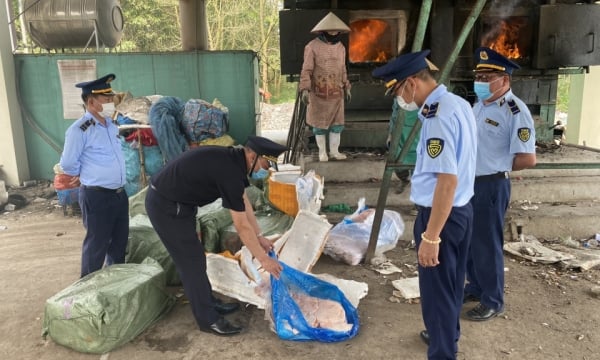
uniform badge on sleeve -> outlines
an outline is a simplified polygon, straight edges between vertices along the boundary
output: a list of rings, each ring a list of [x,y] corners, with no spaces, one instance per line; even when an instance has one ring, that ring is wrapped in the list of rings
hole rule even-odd
[[[441,154],[443,150],[444,146],[444,140],[439,138],[430,138],[426,140],[427,148],[427,153],[431,158],[435,158]]]
[[[519,128],[518,131],[518,137],[522,142],[526,142],[530,139],[531,133],[531,132],[529,128]]]
[[[513,115],[519,114],[520,110],[518,106],[515,101],[511,99],[512,100],[508,100],[507,103]]]
[[[95,126],[95,121],[92,119],[88,119],[88,120],[81,125],[80,124],[80,129],[84,132],[91,126]]]

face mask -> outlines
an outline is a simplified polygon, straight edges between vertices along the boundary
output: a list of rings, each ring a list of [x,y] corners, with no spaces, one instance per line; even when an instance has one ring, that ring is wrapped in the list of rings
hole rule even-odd
[[[325,32],[321,34],[321,39],[329,43],[335,44],[340,41],[341,35],[339,32],[332,34],[328,32]]]
[[[413,90],[413,100],[411,103],[407,103],[402,96],[401,96],[404,90],[405,84],[402,90],[400,95],[396,96],[396,100],[400,108],[401,108],[406,111],[413,111],[418,109],[419,108],[417,104],[415,103],[414,98],[415,93],[416,89]]]
[[[255,172],[252,172],[251,177],[254,180],[262,180],[266,179],[269,175],[269,171],[262,168]]]
[[[497,79],[490,82],[481,82],[475,81],[474,84],[474,91],[477,96],[480,100],[484,101],[491,98],[497,90],[493,92],[490,91],[490,84],[501,79],[502,78]]]
[[[111,103],[106,103],[102,105],[103,110],[99,113],[101,116],[106,117],[112,118],[113,115],[115,111],[115,106],[113,102],[109,102]]]

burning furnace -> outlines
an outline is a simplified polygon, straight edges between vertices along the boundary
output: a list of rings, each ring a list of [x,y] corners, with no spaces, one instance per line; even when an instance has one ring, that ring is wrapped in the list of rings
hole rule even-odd
[[[550,140],[552,136],[548,128],[554,121],[558,75],[562,73],[582,73],[589,65],[600,65],[600,23],[594,20],[600,18],[600,5],[593,2],[521,0],[503,1],[487,1],[451,70],[448,85],[456,93],[473,102],[473,51],[480,46],[488,46],[517,62],[523,68],[513,74],[512,87],[514,92],[527,103],[536,122],[536,131],[539,139]],[[372,70],[398,55],[410,51],[418,24],[421,1],[372,1],[342,0],[334,1],[284,0],[284,8],[280,13],[280,42],[282,74],[287,74],[290,81],[297,81],[302,67],[304,45],[313,38],[309,30],[331,10],[353,30],[342,40],[347,49],[347,66],[353,94],[352,100],[345,108],[346,127],[341,145],[355,147],[384,147],[393,98],[384,98],[382,84],[371,76]],[[431,49],[431,60],[441,68],[445,65],[475,4],[475,0],[435,0],[427,24],[423,48]]]

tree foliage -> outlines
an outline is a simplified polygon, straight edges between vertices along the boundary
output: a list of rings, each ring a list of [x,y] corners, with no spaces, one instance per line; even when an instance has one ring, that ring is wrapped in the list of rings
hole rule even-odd
[[[121,5],[125,22],[123,36],[118,47],[118,51],[133,52],[161,52],[181,50],[181,44],[179,22],[179,8],[177,0],[120,0]]]
[[[253,50],[259,55],[261,84],[262,90],[278,93],[281,81],[279,51],[278,13],[282,0],[205,0],[209,47],[212,50]],[[115,49],[104,51],[131,52],[165,52],[182,50],[181,42],[178,0],[120,0],[125,22],[122,39]],[[16,30],[21,49],[29,47],[23,41],[23,35],[19,29],[17,20]],[[18,14],[19,0],[12,0],[14,14]],[[69,49],[70,52],[78,52],[84,49]],[[43,52],[41,48],[36,52]]]

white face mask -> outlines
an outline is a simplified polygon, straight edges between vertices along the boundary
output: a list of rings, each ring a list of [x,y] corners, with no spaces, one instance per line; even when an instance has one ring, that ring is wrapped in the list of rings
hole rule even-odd
[[[402,90],[400,94],[396,96],[396,100],[400,108],[401,108],[406,111],[413,111],[418,109],[419,108],[417,104],[415,103],[414,98],[415,93],[416,89],[413,90],[413,98],[412,102],[408,103],[406,102],[402,96],[401,96],[403,92],[406,85],[406,83],[405,83]]]
[[[100,115],[106,118],[107,117],[112,118],[113,115],[115,111],[115,106],[113,102],[109,102],[111,103],[106,103],[102,104],[102,106],[103,110],[99,113]]]

